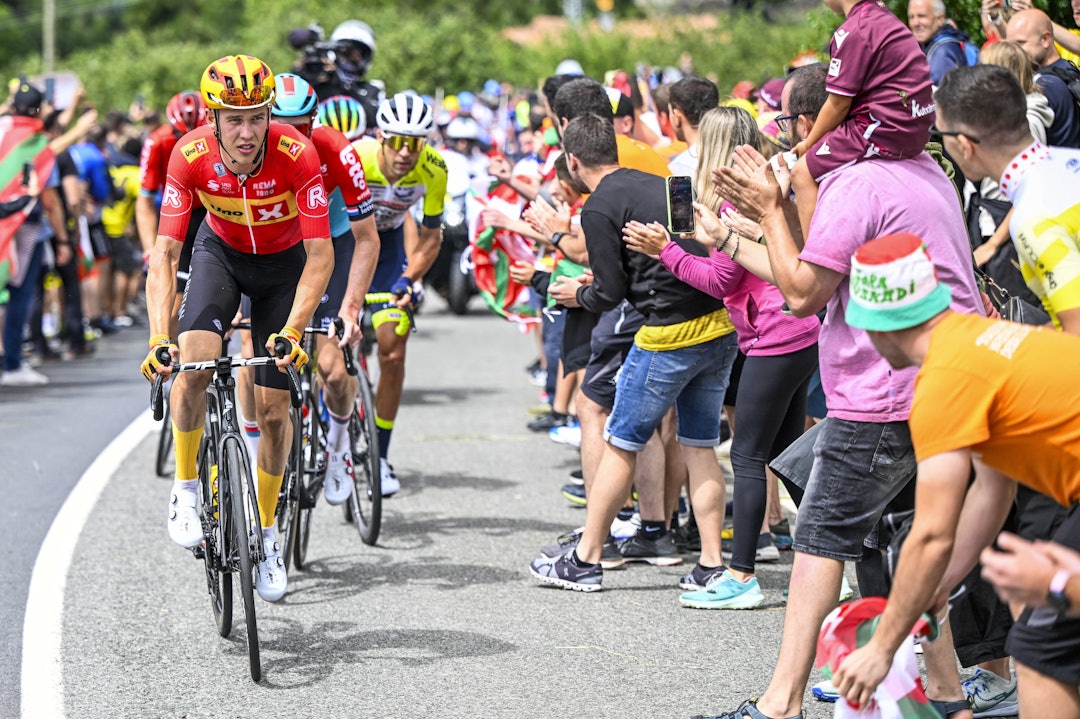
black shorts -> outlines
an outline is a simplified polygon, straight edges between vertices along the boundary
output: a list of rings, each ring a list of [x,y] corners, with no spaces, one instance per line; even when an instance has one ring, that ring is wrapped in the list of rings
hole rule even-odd
[[[299,243],[288,249],[274,254],[256,255],[240,252],[230,247],[204,224],[195,239],[189,275],[179,313],[179,331],[204,330],[223,336],[237,313],[242,293],[251,297],[252,339],[256,356],[269,356],[265,344],[270,334],[281,330],[289,318],[297,285],[307,260],[303,245]],[[256,367],[256,385],[281,389],[289,389],[288,376],[273,366]]]
[[[111,257],[110,250],[110,244],[108,236],[103,224],[99,221],[88,225],[89,241],[95,260],[106,260]]]
[[[314,314],[312,325],[325,328],[329,327],[337,316],[345,296],[349,278],[349,272],[353,257],[356,243],[351,230],[333,238],[334,254],[334,269],[326,289]]]
[[[591,352],[591,337],[598,320],[598,314],[579,308],[569,308],[565,310],[566,316],[562,340],[561,357],[564,375],[583,369],[588,365]]]
[[[108,236],[114,271],[125,275],[133,275],[141,266],[141,253],[136,253],[132,238],[125,234],[118,236]]]
[[[627,302],[623,301],[619,306],[600,315],[591,337],[591,354],[581,386],[582,394],[607,409],[613,408],[615,401],[616,377],[633,344],[635,332],[644,324],[644,317]]]
[[[1025,609],[1010,630],[1006,646],[1006,651],[1019,662],[1036,671],[1073,687],[1080,685],[1080,617],[1066,617],[1047,607]],[[1068,514],[1054,533],[1052,539],[1061,545],[1080,551],[1080,504],[1075,504],[1068,510]]]
[[[177,292],[183,293],[187,281],[195,238],[202,227],[208,212],[202,207],[191,210],[187,234],[182,247],[177,270]]]

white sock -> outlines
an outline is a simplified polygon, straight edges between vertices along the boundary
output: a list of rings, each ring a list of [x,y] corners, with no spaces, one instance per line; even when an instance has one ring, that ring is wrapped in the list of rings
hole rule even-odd
[[[331,412],[328,412],[330,420],[328,424],[327,435],[327,443],[328,451],[333,454],[339,454],[345,451],[348,447],[348,429],[349,417],[340,417]]]
[[[261,434],[257,422],[250,421],[245,418],[242,424],[243,433],[249,449],[252,467],[252,476],[256,476],[256,470],[258,458],[258,451],[261,438]]]
[[[199,479],[186,480],[182,480],[178,478],[174,478],[173,492],[177,493],[182,490],[189,491],[197,491]]]

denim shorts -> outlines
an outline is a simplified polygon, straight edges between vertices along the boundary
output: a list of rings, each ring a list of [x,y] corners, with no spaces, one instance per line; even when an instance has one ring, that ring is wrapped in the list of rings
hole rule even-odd
[[[886,506],[916,477],[916,462],[907,422],[870,423],[841,420],[834,417],[818,425],[818,435],[813,447],[814,461],[803,499],[799,507],[793,548],[804,553],[846,561],[857,561],[862,558],[864,545],[884,549],[875,542],[877,525]]]
[[[664,351],[647,351],[634,344],[618,374],[614,406],[605,426],[604,438],[614,446],[632,452],[641,451],[671,406],[675,404],[677,417],[677,440],[680,444],[697,447],[714,447],[720,443],[720,415],[732,365],[738,352],[736,334],[732,332],[722,337],[689,347]]]

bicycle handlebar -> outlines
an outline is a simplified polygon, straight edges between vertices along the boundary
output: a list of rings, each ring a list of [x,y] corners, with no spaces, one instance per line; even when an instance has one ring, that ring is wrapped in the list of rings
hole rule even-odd
[[[346,344],[342,349],[344,359],[344,363],[347,374],[351,376],[356,376],[358,372],[357,368],[355,364],[351,346]],[[340,317],[335,317],[333,321],[333,325],[338,338],[343,338],[345,333],[345,327],[344,320]]]

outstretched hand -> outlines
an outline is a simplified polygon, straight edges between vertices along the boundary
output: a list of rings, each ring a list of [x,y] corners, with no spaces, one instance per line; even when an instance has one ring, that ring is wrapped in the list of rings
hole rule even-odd
[[[629,249],[649,256],[657,260],[661,251],[672,241],[667,230],[662,224],[654,221],[647,225],[632,219],[623,227],[623,239]]]
[[[718,193],[736,207],[742,215],[755,222],[760,222],[764,216],[780,209],[783,198],[783,189],[770,163],[755,149],[747,145],[737,147],[733,156],[733,166],[726,166],[712,170],[712,178]]]

